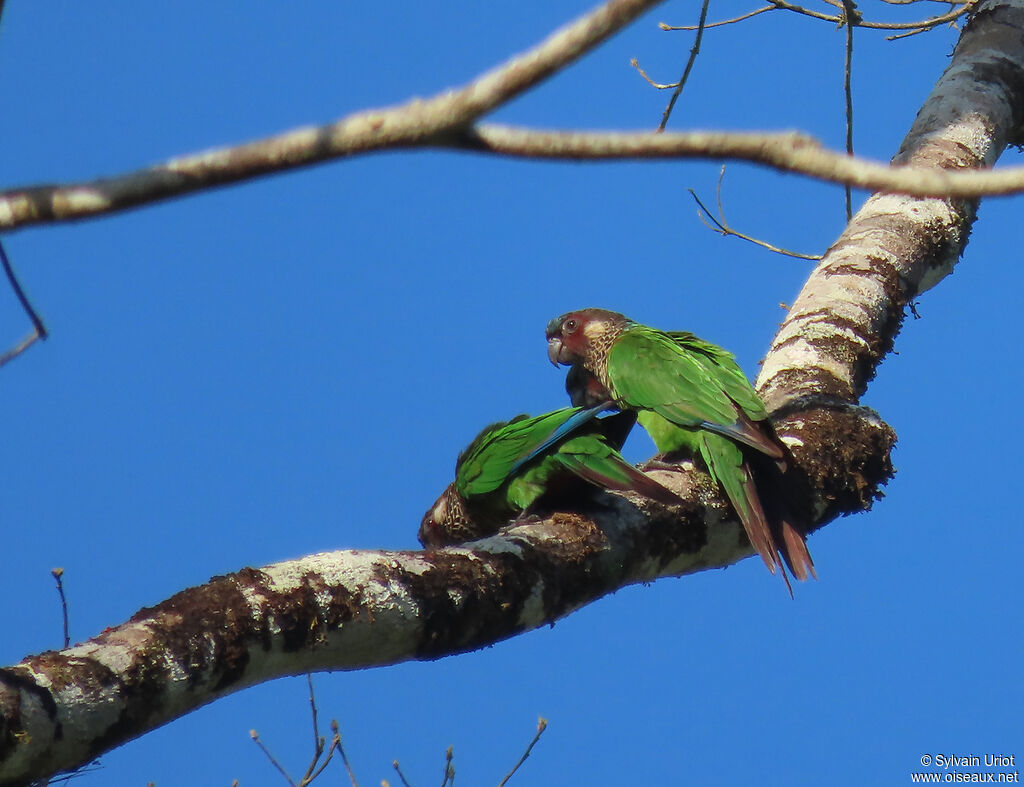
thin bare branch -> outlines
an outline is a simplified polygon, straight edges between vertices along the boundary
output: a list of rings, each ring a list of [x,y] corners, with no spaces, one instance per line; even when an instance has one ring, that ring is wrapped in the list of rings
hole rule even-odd
[[[726,167],[722,166],[716,188],[718,219],[714,217],[698,196],[693,189],[687,189],[699,207],[698,215],[703,223],[711,229],[724,237],[733,236],[755,244],[775,253],[796,258],[808,260],[821,260],[821,255],[807,255],[781,248],[762,240],[758,239],[735,230],[729,225],[724,215],[722,196],[722,185]]]
[[[251,738],[266,756],[272,765],[276,768],[292,787],[297,787],[296,782],[290,776],[284,768],[276,759],[269,750],[262,742],[259,737],[258,733],[254,728],[250,732]]]
[[[696,33],[695,39],[683,72],[667,105],[657,129],[660,133],[664,130],[676,103],[687,81],[697,56],[699,54],[709,6],[709,0],[703,0]]]
[[[453,747],[449,746],[446,751],[445,765],[443,779],[440,787],[449,787],[454,781],[454,776],[455,772],[452,764],[453,756]]]
[[[0,264],[11,288],[33,326],[33,331],[24,339],[12,348],[0,355],[0,367],[19,355],[38,340],[45,340],[48,336],[48,331],[23,290],[14,271],[1,240],[0,243]]]
[[[705,29],[738,23],[757,15],[778,9],[773,5],[768,5],[734,18],[706,24],[704,26]],[[679,26],[672,26],[662,22],[657,26],[664,31],[691,31],[696,30],[698,26],[693,25]]]
[[[860,19],[855,26],[881,30],[912,30],[909,34],[886,37],[892,40],[932,29],[948,22],[953,22],[968,12],[978,0],[969,0],[969,2],[957,5],[947,13],[914,22],[879,22]],[[845,13],[833,15],[820,12],[781,0],[770,0],[771,5],[759,8],[746,14],[734,18],[705,24],[706,29],[740,22],[768,11],[779,10],[789,11],[840,26],[845,23]],[[664,30],[692,31],[698,29],[695,25],[671,26],[662,23],[658,25]],[[920,2],[924,0],[902,0],[903,3]],[[841,3],[829,3],[841,9]],[[946,4],[946,0],[933,0]],[[900,0],[885,0],[889,2],[899,2]]]
[[[35,329],[29,335],[11,348],[0,355],[0,368],[4,365],[20,355],[28,349],[34,343],[42,338]]]
[[[1008,167],[1000,170],[956,171],[890,166],[823,148],[813,137],[794,132],[768,133],[730,132],[571,132],[521,128],[482,123],[467,131],[421,140],[420,145],[536,159],[571,160],[692,159],[725,159],[751,162],[829,182],[917,196],[976,197],[1024,193],[1024,167]],[[114,178],[59,186],[37,186],[0,193],[0,229],[96,217],[229,182],[239,182],[270,172],[285,171],[311,162],[368,152],[388,145],[370,146],[364,128],[338,134],[331,145],[335,152],[328,157],[315,141],[323,136],[310,130],[234,148],[178,159],[163,165]],[[393,147],[408,147],[410,142],[391,143]]]
[[[679,83],[660,83],[653,81],[642,67],[638,64],[638,59],[634,57],[630,60],[630,65],[635,68],[644,80],[653,87],[660,90],[676,88]]]
[[[776,8],[801,14],[806,16],[839,25],[842,21],[842,16],[838,15],[832,15],[806,8],[805,7],[790,3],[785,0],[769,0]]]
[[[66,648],[70,645],[68,608],[65,593],[63,586],[62,577],[64,572],[63,568],[58,567],[51,570],[51,573],[55,579],[58,593],[61,602],[63,626],[63,647]]]
[[[853,48],[854,44],[853,35],[853,30],[862,20],[854,0],[841,0],[844,14],[846,33],[844,67],[844,89],[846,120],[846,151],[849,156],[854,156],[853,137],[853,104],[851,80]],[[852,217],[852,190],[849,184],[844,184],[846,217],[847,223]]]
[[[332,749],[336,748],[340,755],[351,783],[352,787],[358,787],[358,785],[346,753],[343,746],[338,723],[335,719],[331,723],[332,735]]]
[[[324,751],[325,741],[319,732],[318,723],[318,714],[312,677],[312,673],[307,673],[307,679],[313,731],[314,737],[314,753],[310,763],[299,782],[300,787],[307,785],[315,778],[314,774],[321,757]]]
[[[404,786],[405,787],[412,787],[409,783],[402,772],[397,760],[394,760],[392,764],[395,771],[396,771]]]
[[[955,20],[967,13],[976,4],[977,0],[970,0],[944,14],[915,22],[897,23],[888,23],[865,21],[858,22],[858,26],[872,29],[887,30],[905,30],[924,31]]]
[[[568,132],[525,129],[494,124],[482,124],[452,143],[453,147],[527,158],[564,160],[701,159],[747,161],[837,184],[848,183],[857,188],[926,197],[939,196],[971,198],[1024,192],[1024,167],[1009,167],[998,170],[957,170],[922,167],[895,167],[825,149],[814,138],[797,132],[757,133],[703,131],[651,133],[609,132]]]
[[[508,774],[503,778],[497,787],[504,787],[515,773],[519,769],[529,756],[533,748],[540,738],[547,726],[547,720],[543,718],[539,718],[536,733],[521,757]]]

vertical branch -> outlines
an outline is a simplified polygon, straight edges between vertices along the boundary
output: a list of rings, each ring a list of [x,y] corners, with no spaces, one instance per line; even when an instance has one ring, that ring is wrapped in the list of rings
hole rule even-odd
[[[53,568],[51,573],[55,579],[58,593],[61,602],[63,625],[63,647],[68,648],[70,644],[69,627],[69,618],[65,592],[63,587],[62,578],[64,572],[64,568]],[[2,0],[0,0],[0,5],[2,5]]]
[[[669,118],[687,80],[696,58],[699,53],[709,5],[709,0],[703,0],[702,6],[693,46],[683,73],[665,109],[657,131],[664,131]]]
[[[844,74],[844,88],[846,112],[846,150],[848,155],[854,156],[853,139],[853,105],[851,81],[854,27],[861,22],[861,16],[854,0],[842,0],[843,6],[846,31]],[[852,193],[851,186],[847,183],[845,190],[846,220],[848,224],[852,217]]]

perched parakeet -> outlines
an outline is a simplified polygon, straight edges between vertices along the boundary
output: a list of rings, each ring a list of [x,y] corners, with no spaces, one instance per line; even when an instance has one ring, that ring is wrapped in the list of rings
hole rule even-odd
[[[565,385],[575,406],[606,397],[624,410],[633,410],[663,455],[682,452],[702,458],[712,478],[719,484],[734,507],[752,545],[773,574],[778,569],[792,594],[782,559],[796,578],[803,580],[816,575],[803,537],[783,515],[770,521],[758,493],[751,464],[759,453],[784,469],[786,450],[771,429],[764,405],[729,352],[685,332],[666,332],[640,325],[615,312],[592,308],[571,312],[551,321],[547,326],[548,354],[553,364],[572,365]]]
[[[636,421],[636,414],[624,412],[601,418],[595,417],[610,406],[606,400],[588,407],[571,407],[534,417],[520,415],[508,422],[499,422],[486,427],[459,456],[456,467],[456,478],[423,517],[418,536],[424,547],[436,547],[481,538],[494,533],[526,510],[545,494],[563,492],[581,479],[606,489],[636,492],[669,504],[682,502],[675,494],[628,463],[618,452]]]

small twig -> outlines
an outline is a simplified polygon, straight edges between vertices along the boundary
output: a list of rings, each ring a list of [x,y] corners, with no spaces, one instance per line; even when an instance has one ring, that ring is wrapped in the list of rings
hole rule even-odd
[[[804,15],[824,21],[828,21],[837,24],[841,23],[842,17],[838,15],[832,15],[813,10],[794,4],[789,3],[785,0],[768,0],[777,8],[790,11]]]
[[[48,336],[48,332],[41,319],[32,306],[21,286],[13,269],[2,243],[0,241],[0,263],[11,287],[26,314],[33,325],[33,332],[17,345],[0,356],[0,367],[19,355],[38,340],[45,340]],[[2,5],[0,5],[0,12],[2,12]]]
[[[497,787],[504,787],[514,774],[529,756],[533,748],[540,738],[547,726],[547,720],[543,718],[539,718],[536,733],[521,757],[509,773],[503,778]]]
[[[307,673],[307,680],[309,691],[309,700],[310,704],[315,748],[318,757],[323,750],[324,744],[324,738],[320,736],[318,725],[318,712],[315,697],[314,687],[311,673]]]
[[[342,744],[338,722],[332,719],[331,726],[333,735],[332,742],[332,751],[335,747],[340,755],[350,780],[352,787],[359,787]]]
[[[676,88],[679,83],[658,83],[652,80],[647,74],[641,66],[640,68],[637,58],[633,57],[630,61],[630,65],[635,68],[642,77],[653,87],[660,90]]]
[[[58,593],[61,602],[63,625],[63,647],[68,648],[70,644],[68,607],[62,581],[62,577],[64,572],[63,568],[59,567],[51,570],[51,573],[55,579]]]
[[[947,22],[953,22],[966,13],[973,7],[977,0],[970,0],[954,7],[947,13],[916,22],[902,23],[883,23],[863,21],[859,22],[857,26],[883,30],[910,30],[914,33],[921,32],[934,28]],[[895,37],[887,37],[887,40],[891,40]]]
[[[327,758],[317,771],[317,766],[324,751],[325,739],[319,734],[318,721],[318,712],[316,704],[314,688],[311,673],[307,673],[307,678],[313,730],[314,734],[314,755],[307,769],[299,781],[299,787],[305,787],[320,773],[330,760],[333,750],[333,743]]]
[[[280,763],[276,760],[267,747],[261,742],[257,730],[253,729],[249,731],[251,738],[266,756],[274,767],[279,771],[292,787],[297,787],[295,782]]]
[[[656,131],[660,132],[664,130],[675,105],[688,79],[696,58],[699,53],[709,6],[709,0],[703,0],[695,38],[683,73],[665,109]]]
[[[881,30],[908,30],[908,33],[887,37],[888,41],[927,31],[947,22],[953,22],[969,10],[978,0],[969,0],[959,5],[954,5],[950,11],[944,14],[915,22],[878,22],[859,19],[855,26]],[[845,24],[845,12],[837,15],[827,14],[781,0],[770,0],[771,4],[735,18],[706,24],[705,29],[740,22],[768,11],[779,10],[790,11],[816,19],[839,25]],[[698,27],[691,25],[679,26],[670,26],[660,22],[658,26],[665,30],[693,31]],[[907,4],[924,0],[886,0],[886,2]],[[842,5],[837,2],[828,3],[842,9]],[[930,1],[947,3],[947,0],[932,0]]]
[[[815,261],[821,259],[821,255],[808,255],[777,247],[767,242],[737,231],[730,227],[724,215],[722,200],[722,186],[725,170],[724,164],[721,169],[716,189],[716,193],[719,219],[716,219],[700,199],[693,189],[687,189],[698,205],[701,210],[698,214],[704,224],[724,237],[734,236],[755,244],[775,253],[796,258]]]
[[[928,32],[936,27],[936,25],[928,25],[902,33],[886,36],[886,41],[892,41],[906,38]],[[949,21],[949,26],[954,29],[960,30],[957,20],[968,10],[966,8],[960,10],[954,18]]]
[[[777,10],[776,6],[772,5],[768,5],[734,18],[705,24],[704,29],[738,23],[757,15],[770,11]],[[698,26],[691,25],[681,26],[671,26],[661,21],[658,26],[662,31],[692,31],[698,29]]]
[[[402,782],[405,787],[412,787],[406,779],[400,768],[398,761],[394,760],[392,764],[394,769],[398,774]]]
[[[854,156],[853,137],[853,104],[851,80],[853,48],[853,29],[863,20],[854,0],[842,0],[846,31],[844,75],[844,88],[846,115],[846,149],[848,155]],[[844,184],[845,196],[846,220],[848,224],[852,216],[852,187],[848,184]]]
[[[444,776],[441,787],[450,787],[454,781],[454,769],[452,765],[453,755],[453,746],[448,746],[446,753],[446,759],[444,772]]]

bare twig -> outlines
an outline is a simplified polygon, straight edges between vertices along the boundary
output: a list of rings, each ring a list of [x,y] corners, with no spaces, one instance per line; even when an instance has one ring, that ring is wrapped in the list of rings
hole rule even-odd
[[[695,39],[683,72],[667,105],[657,129],[658,132],[664,131],[665,127],[677,101],[686,83],[700,49],[710,0],[703,0],[696,33]]]
[[[48,336],[48,332],[43,322],[30,303],[19,282],[7,255],[2,242],[0,242],[0,264],[14,293],[33,326],[32,333],[12,348],[0,355],[0,367],[19,355],[38,340],[45,340]]]
[[[51,573],[55,579],[58,593],[61,602],[63,626],[63,647],[66,648],[70,645],[68,608],[62,580],[64,569],[60,567],[51,570]]]
[[[540,738],[547,726],[547,720],[543,718],[539,718],[536,733],[521,757],[508,774],[503,778],[497,787],[504,787],[514,774],[529,756],[533,748]]]
[[[773,5],[768,5],[731,19],[710,23],[704,25],[705,29],[738,23],[757,15],[778,9]],[[691,25],[681,26],[672,26],[662,22],[657,26],[664,31],[691,31],[696,30],[698,26]]]
[[[858,26],[872,29],[887,30],[912,30],[916,32],[928,30],[949,22],[953,22],[968,12],[976,4],[977,0],[971,0],[955,7],[947,13],[916,22],[898,23],[885,23],[865,21],[858,22]]]
[[[446,756],[443,781],[442,782],[441,787],[449,787],[449,785],[453,784],[455,771],[452,765],[453,755],[453,747],[449,746],[446,751]]]
[[[338,724],[336,720],[332,720],[331,725],[333,735],[332,742],[332,749],[336,748],[340,755],[350,780],[352,787],[358,787],[356,780],[346,753],[343,747]]]
[[[267,747],[262,743],[256,730],[252,729],[250,732],[250,737],[263,752],[270,762],[282,775],[288,782],[291,787],[297,787],[295,782],[280,763],[274,757]]]
[[[406,779],[400,768],[398,761],[394,760],[392,764],[394,769],[397,773],[402,782],[405,787],[411,787],[409,783]]]
[[[853,105],[851,81],[853,48],[853,30],[862,20],[861,15],[856,6],[855,0],[842,0],[846,33],[844,68],[844,89],[846,116],[846,150],[848,155],[854,156],[853,139]],[[848,223],[852,217],[852,190],[849,184],[844,185],[845,196],[846,218]]]
[[[716,188],[717,205],[719,218],[715,218],[697,195],[693,189],[687,189],[703,212],[698,211],[699,216],[706,226],[724,237],[734,236],[760,246],[775,253],[806,260],[821,260],[821,255],[808,255],[795,252],[775,246],[767,242],[737,231],[730,227],[724,215],[722,200],[722,184],[726,166],[722,166]]]
[[[644,80],[653,87],[660,90],[676,88],[679,83],[659,83],[652,80],[642,67],[638,64],[638,59],[634,57],[630,61],[630,65],[635,68]]]
[[[956,6],[944,14],[913,22],[878,22],[860,19],[855,26],[881,30],[911,30],[906,34],[886,37],[892,40],[932,29],[948,22],[952,22],[967,13],[978,0],[971,0]],[[771,5],[762,7],[738,17],[705,24],[706,29],[737,23],[769,11],[784,10],[793,12],[837,25],[844,24],[845,14],[832,15],[816,11],[781,0],[770,0]],[[691,31],[698,29],[695,25],[673,26],[660,23],[661,30]],[[888,2],[901,2],[906,4],[912,2],[919,2],[923,0],[884,0]],[[841,9],[841,5],[837,3],[829,3]],[[933,0],[944,4],[947,0]]]
[[[320,765],[320,758],[323,754],[326,741],[319,733],[318,720],[318,711],[315,699],[315,693],[311,673],[307,673],[307,678],[313,730],[314,736],[314,753],[310,763],[298,783],[298,787],[304,787],[310,783],[320,774],[330,761],[334,751],[334,739],[324,762]]]
[[[314,738],[314,757],[303,778],[304,781],[311,775],[324,750],[325,742],[324,738],[320,735],[318,725],[318,711],[315,699],[315,692],[311,673],[307,673],[307,680],[309,692],[309,698]]]

